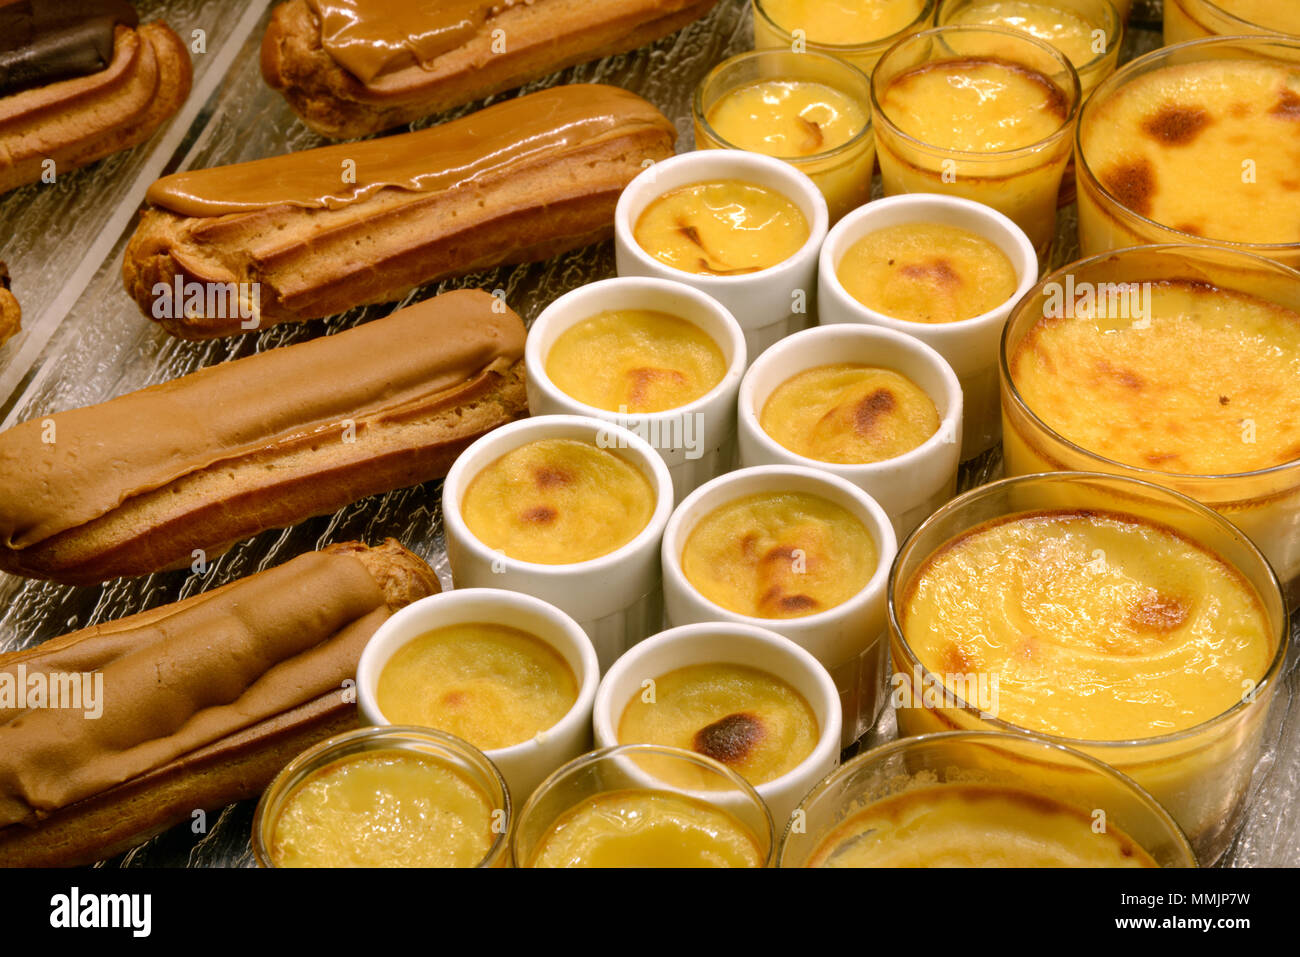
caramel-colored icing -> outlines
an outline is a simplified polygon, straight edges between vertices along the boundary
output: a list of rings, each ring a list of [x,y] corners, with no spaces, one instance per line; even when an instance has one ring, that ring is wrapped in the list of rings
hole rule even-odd
[[[625,134],[631,126],[657,126],[672,132],[674,128],[653,106],[634,94],[615,87],[593,84],[578,84],[551,88],[499,103],[462,118],[411,133],[308,150],[232,165],[177,173],[155,181],[146,193],[149,202],[184,216],[209,217],[286,205],[304,208],[339,208],[364,200],[387,187],[414,193],[441,191],[508,171],[540,157],[560,157],[608,136]]]

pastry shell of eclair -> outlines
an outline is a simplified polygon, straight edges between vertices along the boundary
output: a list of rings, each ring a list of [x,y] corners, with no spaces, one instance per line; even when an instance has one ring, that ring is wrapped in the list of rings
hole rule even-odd
[[[0,866],[80,866],[125,851],[193,815],[258,795],[292,758],[318,741],[356,726],[356,706],[347,689],[366,641],[394,610],[441,589],[429,565],[393,540],[372,548],[353,542],[333,545],[185,600],[52,639],[27,650],[0,655],[0,673],[15,681],[39,671],[50,677],[99,675],[98,713],[47,699],[43,707],[0,707]]]
[[[355,144],[342,144],[228,167],[174,174],[155,183],[123,260],[124,286],[146,315],[180,338],[201,339],[245,333],[249,328],[232,309],[177,310],[166,306],[178,282],[202,288],[258,288],[258,327],[330,316],[360,305],[394,301],[423,284],[500,265],[539,261],[610,237],[618,194],[648,163],[672,156],[675,128],[654,106],[632,93],[600,84],[551,88],[501,103],[438,127]],[[286,202],[235,202],[234,181],[283,182]],[[460,179],[440,166],[452,154],[475,169]],[[324,198],[302,184],[314,176],[334,193]],[[409,176],[413,166],[428,170],[429,179],[413,190]],[[339,171],[350,167],[357,176],[354,184],[341,185]],[[389,175],[402,162],[403,176]]]
[[[0,347],[21,330],[21,308],[17,299],[10,289],[8,269],[4,263],[0,261]]]
[[[0,193],[43,178],[46,160],[53,160],[56,176],[143,142],[184,103],[191,89],[192,67],[186,46],[167,25],[159,21],[133,28],[120,25],[115,32],[113,59],[104,70],[0,98]]]
[[[265,81],[284,96],[296,114],[315,132],[333,139],[349,139],[392,128],[519,86],[570,66],[635,49],[674,32],[706,14],[717,0],[537,0],[497,3],[469,39],[423,64],[415,62],[364,83],[336,61],[322,45],[322,21],[306,0],[290,0],[275,7],[261,48],[261,68]]]
[[[88,584],[191,565],[196,549],[210,557],[253,535],[337,510],[362,498],[442,477],[460,452],[482,434],[527,413],[522,360],[525,330],[521,319],[486,292],[459,289],[349,330],[234,360],[92,406],[32,419],[0,434],[0,570],[72,584]]]

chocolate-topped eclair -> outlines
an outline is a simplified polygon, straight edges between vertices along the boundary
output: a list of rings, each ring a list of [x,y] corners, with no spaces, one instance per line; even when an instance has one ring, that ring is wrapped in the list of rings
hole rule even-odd
[[[416,4],[407,0],[290,0],[275,7],[262,44],[261,67],[266,83],[281,92],[306,125],[322,135],[337,139],[353,138],[400,125],[533,81],[568,66],[635,49],[671,33],[706,14],[716,0],[600,0],[596,3],[561,0],[444,0]]]
[[[333,545],[183,601],[58,637],[25,651],[0,654],[0,866],[84,865],[134,846],[194,814],[257,795],[292,757],[313,743],[355,725],[356,705],[345,682],[353,677],[364,644],[396,609],[440,590],[435,574],[421,559],[392,540],[371,549],[355,542]]]
[[[442,295],[347,331],[227,362],[93,406],[31,420],[0,434],[0,570],[80,585],[190,565],[196,549],[212,556],[256,533],[331,512],[364,497],[442,477],[458,453],[483,433],[527,413],[522,373],[525,332],[522,320],[485,291],[463,290]]]
[[[585,84],[553,88],[497,104],[441,126],[385,138],[308,150],[246,163],[174,174],[154,182],[147,194],[149,204],[124,254],[124,285],[143,310],[176,336],[197,339],[236,334],[251,328],[229,309],[209,309],[194,296],[189,309],[175,309],[176,289],[257,288],[257,326],[319,318],[363,304],[397,300],[420,284],[503,264],[540,260],[611,236],[617,196],[646,163],[671,156],[676,129],[656,108],[635,94],[610,86]]]
[[[0,5],[0,193],[50,174],[58,175],[144,141],[182,105],[190,89],[192,73],[188,52],[179,37],[161,21],[139,26],[135,9],[123,0],[66,0],[58,3],[18,0]]]

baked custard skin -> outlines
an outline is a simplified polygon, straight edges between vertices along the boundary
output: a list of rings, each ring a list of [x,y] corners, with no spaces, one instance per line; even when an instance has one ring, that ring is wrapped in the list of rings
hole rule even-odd
[[[898,612],[903,637],[923,666],[932,674],[998,676],[997,719],[1031,731],[1093,741],[1145,739],[1191,728],[1232,708],[1264,676],[1274,655],[1267,619],[1258,595],[1236,570],[1171,529],[1126,515],[1099,511],[1043,511],[1001,519],[967,532],[932,554],[906,585]]]
[[[790,33],[801,29],[805,38],[812,43],[831,45],[857,45],[883,39],[899,32],[915,22],[924,8],[925,0],[762,0],[762,4],[773,23]]]
[[[731,91],[720,98],[709,111],[707,118],[714,131],[737,148],[787,159],[809,156],[831,150],[848,142],[866,127],[869,118],[864,107],[842,92],[824,83],[802,80],[763,80]]]
[[[848,868],[885,867],[1158,867],[1147,852],[1111,824],[1097,834],[1090,816],[1050,798],[1011,787],[974,784],[953,784],[910,789],[872,804],[843,822],[826,838],[810,858],[808,866]]]

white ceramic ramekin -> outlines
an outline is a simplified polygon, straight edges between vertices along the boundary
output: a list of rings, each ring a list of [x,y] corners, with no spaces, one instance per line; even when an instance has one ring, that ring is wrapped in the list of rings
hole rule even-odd
[[[525,350],[526,384],[530,411],[533,415],[568,414],[591,416],[626,427],[646,440],[660,453],[672,477],[676,501],[708,480],[730,469],[734,465],[736,395],[748,361],[744,334],[733,316],[717,301],[682,282],[644,277],[621,277],[589,283],[563,295],[547,306],[530,327]],[[629,309],[660,311],[695,324],[717,344],[727,365],[724,377],[711,391],[684,406],[656,413],[613,412],[588,405],[560,390],[545,372],[547,355],[558,338],[572,326],[604,311]]]
[[[662,610],[658,553],[663,530],[673,507],[672,481],[664,461],[649,444],[625,428],[592,418],[560,415],[530,418],[503,426],[478,439],[457,458],[444,481],[442,502],[448,555],[456,588],[502,588],[536,596],[571,615],[590,637],[603,671],[631,645],[660,630]],[[582,562],[551,565],[518,560],[490,548],[470,533],[460,510],[467,485],[479,471],[512,450],[532,442],[553,437],[589,441],[625,459],[644,473],[656,496],[655,509],[647,526],[631,541],[605,555]]]
[[[952,367],[934,350],[916,338],[882,327],[841,324],[810,329],[794,334],[770,348],[751,367],[742,381],[738,409],[740,466],[791,465],[814,467],[845,479],[864,490],[886,510],[899,541],[954,494],[962,432],[962,391]],[[872,463],[846,464],[817,461],[789,450],[772,438],[760,425],[760,413],[775,389],[797,374],[813,368],[838,363],[852,363],[885,368],[901,373],[922,389],[935,404],[940,420],[939,430],[919,446],[897,457]]]
[[[811,706],[821,731],[813,753],[784,775],[754,787],[770,809],[778,832],[804,795],[838,763],[842,733],[839,695],[828,672],[811,654],[792,641],[768,629],[727,622],[708,622],[670,629],[644,641],[620,658],[599,683],[593,713],[596,747],[618,746],[618,724],[628,703],[643,691],[643,683],[683,667],[702,664],[732,664],[758,669],[777,676],[794,688]]]
[[[950,364],[961,385],[964,398],[964,424],[961,457],[964,461],[997,444],[1000,436],[1000,412],[998,396],[998,350],[1002,330],[1013,306],[1038,280],[1038,260],[1033,245],[1022,229],[1006,216],[985,205],[957,197],[917,192],[876,200],[851,212],[830,231],[820,253],[818,306],[819,324],[864,323],[891,329],[915,337],[936,350]],[[886,316],[863,305],[845,290],[837,275],[838,264],[849,248],[865,235],[887,227],[916,222],[944,224],[963,228],[991,240],[1010,259],[1019,280],[1015,293],[996,308],[976,317],[949,323],[917,323]]]
[[[702,150],[673,157],[646,168],[622,191],[615,211],[615,251],[618,276],[645,276],[675,280],[691,286],[719,301],[738,321],[744,332],[750,362],[777,339],[813,324],[818,255],[828,227],[827,203],[811,178],[781,160],[756,153],[733,150]],[[720,180],[741,180],[781,192],[801,210],[811,230],[808,240],[791,258],[766,269],[738,276],[694,275],[668,266],[646,252],[634,238],[634,228],[643,211],[654,200],[671,190],[692,184]]]
[[[831,674],[840,699],[842,718],[842,745],[850,744],[874,724],[884,700],[883,689],[887,677],[886,584],[898,541],[884,509],[861,489],[836,475],[805,467],[771,465],[738,470],[708,482],[686,498],[673,513],[664,532],[662,555],[664,603],[668,625],[676,626],[706,622],[733,622],[777,631],[811,653]],[[686,578],[681,565],[682,551],[691,532],[700,520],[727,503],[750,494],[792,492],[815,494],[843,507],[862,522],[877,547],[878,565],[865,587],[853,597],[837,606],[808,616],[785,619],[764,619],[731,612],[700,594]]]
[[[522,804],[540,781],[561,765],[586,751],[590,745],[590,716],[600,676],[599,665],[590,638],[570,616],[533,596],[497,589],[475,588],[446,592],[421,599],[396,612],[369,638],[360,658],[357,673],[357,698],[361,715],[369,725],[383,726],[393,724],[377,704],[377,687],[382,670],[397,651],[413,639],[438,628],[464,624],[482,623],[517,628],[547,643],[565,660],[576,680],[579,695],[570,709],[556,724],[525,742],[484,752],[505,778],[515,804]]]

